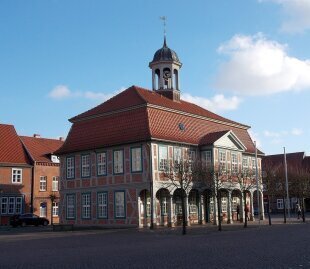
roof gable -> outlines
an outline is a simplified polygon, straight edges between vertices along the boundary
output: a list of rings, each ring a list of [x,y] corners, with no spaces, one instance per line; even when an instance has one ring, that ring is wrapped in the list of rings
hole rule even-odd
[[[223,148],[227,148],[233,150],[238,150],[245,151],[246,149],[246,147],[244,145],[235,134],[231,131],[227,132],[214,142],[214,146]]]
[[[25,164],[29,165],[30,161],[27,155],[13,125],[0,124],[0,163],[22,164],[25,165]]]
[[[54,139],[40,138],[24,136],[20,136],[21,139],[27,151],[33,160],[34,161],[39,162],[54,163],[51,159],[51,155],[52,155],[62,146],[64,142],[60,140]]]

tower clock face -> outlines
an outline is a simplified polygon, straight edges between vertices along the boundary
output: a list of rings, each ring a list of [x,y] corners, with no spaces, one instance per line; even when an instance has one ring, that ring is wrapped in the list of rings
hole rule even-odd
[[[171,74],[169,70],[165,70],[164,72],[163,70],[163,76],[166,80],[167,79],[171,77]]]

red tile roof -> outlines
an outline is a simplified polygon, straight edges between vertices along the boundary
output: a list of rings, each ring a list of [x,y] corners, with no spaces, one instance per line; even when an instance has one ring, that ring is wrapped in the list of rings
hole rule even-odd
[[[262,159],[262,164],[263,168],[272,166],[274,167],[279,166],[283,166],[284,164],[284,154],[278,154],[274,155],[270,155],[266,156]],[[305,153],[303,152],[296,152],[294,153],[287,153],[286,156],[286,161],[288,166],[292,166],[299,167],[301,166],[305,156]]]
[[[24,149],[22,144],[19,138],[13,125],[0,124],[0,163],[12,164],[16,164],[29,165],[31,164],[26,152]]]
[[[69,120],[73,122],[73,124],[66,141],[58,153],[62,154],[79,151],[129,143],[146,141],[150,141],[151,139],[173,141],[179,143],[185,143],[199,145],[201,139],[210,133],[219,132],[225,132],[232,130],[247,148],[247,152],[254,153],[254,145],[247,131],[248,126],[229,120],[193,104],[183,101],[175,102],[155,92],[132,86],[104,103]],[[184,125],[185,129],[179,128],[180,123]]]
[[[50,154],[51,155],[52,154],[61,147],[64,143],[63,141],[55,139],[39,138],[34,137],[20,136],[20,138],[29,154],[34,161],[39,162],[52,163]]]

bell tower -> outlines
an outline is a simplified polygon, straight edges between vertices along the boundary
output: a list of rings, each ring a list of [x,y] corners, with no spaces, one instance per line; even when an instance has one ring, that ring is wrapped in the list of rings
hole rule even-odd
[[[149,64],[150,69],[151,67],[152,73],[152,89],[168,98],[178,102],[180,101],[179,71],[182,65],[175,51],[174,51],[167,46],[166,38],[166,34],[164,34],[164,40],[163,47],[156,51],[154,55],[153,60]]]

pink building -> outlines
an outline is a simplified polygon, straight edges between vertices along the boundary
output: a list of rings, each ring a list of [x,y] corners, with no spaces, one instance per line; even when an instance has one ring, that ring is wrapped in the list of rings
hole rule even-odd
[[[255,146],[248,133],[249,126],[227,119],[180,98],[179,71],[182,65],[176,53],[167,47],[165,39],[163,47],[157,51],[149,65],[152,71],[153,90],[133,86],[98,106],[70,119],[72,126],[63,147],[57,152],[61,160],[61,184],[60,193],[61,197],[60,222],[64,224],[113,226],[148,226],[152,221],[154,225],[177,225],[181,211],[180,202],[180,193],[178,188],[166,188],[163,184],[163,172],[168,164],[186,155],[196,158],[200,158],[215,166],[219,166],[226,171],[236,173],[244,168],[255,170]],[[210,194],[210,190],[193,185],[187,193],[187,215],[189,223],[203,223],[216,218],[216,203]],[[242,195],[238,186],[232,187],[227,186],[223,191],[221,208],[224,220],[231,223],[236,219],[236,209]],[[248,190],[247,198],[253,216],[253,200],[255,189]],[[257,165],[260,172],[262,152],[258,152],[259,156]]]

